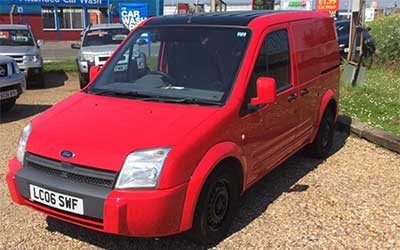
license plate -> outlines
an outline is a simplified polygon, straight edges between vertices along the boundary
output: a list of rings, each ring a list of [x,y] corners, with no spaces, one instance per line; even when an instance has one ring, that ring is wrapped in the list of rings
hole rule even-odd
[[[40,187],[34,185],[30,185],[30,199],[54,208],[82,215],[84,214],[83,200],[79,198],[63,194],[56,192]]]
[[[11,98],[18,95],[18,94],[17,90],[13,89],[15,90],[11,90],[3,92],[0,93],[0,100]]]

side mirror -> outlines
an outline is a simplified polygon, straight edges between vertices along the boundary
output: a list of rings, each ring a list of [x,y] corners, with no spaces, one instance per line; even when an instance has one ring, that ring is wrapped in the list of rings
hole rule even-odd
[[[80,49],[81,47],[80,43],[71,43],[71,48],[74,49]]]
[[[37,45],[39,48],[44,46],[44,40],[37,40]]]
[[[271,104],[275,102],[276,102],[276,82],[274,78],[266,77],[259,77],[256,82],[257,92],[257,97],[251,98],[250,103],[250,104],[255,106],[258,105],[262,105]]]
[[[90,81],[94,80],[97,76],[101,69],[101,66],[93,66],[90,68],[89,77],[89,81]]]

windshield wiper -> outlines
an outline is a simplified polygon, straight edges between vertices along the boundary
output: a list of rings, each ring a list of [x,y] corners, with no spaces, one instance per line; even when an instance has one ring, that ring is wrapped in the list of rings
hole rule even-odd
[[[219,106],[223,105],[219,102],[212,101],[200,99],[194,98],[168,98],[163,101],[165,102],[177,103],[186,104],[193,104],[202,105],[215,106]]]
[[[121,96],[128,97],[147,98],[158,98],[158,96],[149,95],[134,91],[119,91],[103,89],[103,90],[96,91],[92,91],[86,90],[86,93],[98,95],[107,96]]]
[[[218,102],[194,98],[181,98],[165,96],[155,95],[151,95],[142,93],[135,91],[126,91],[124,92],[120,91],[110,90],[102,89],[104,90],[95,91],[91,91],[87,90],[84,92],[91,94],[106,96],[119,96],[133,98],[139,98],[144,101],[152,101],[169,103],[192,104],[202,105],[215,106],[221,106],[222,104]]]

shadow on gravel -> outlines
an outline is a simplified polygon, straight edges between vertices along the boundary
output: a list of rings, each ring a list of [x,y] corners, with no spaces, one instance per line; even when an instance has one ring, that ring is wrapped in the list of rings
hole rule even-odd
[[[45,83],[43,87],[35,86],[35,82],[33,82],[29,89],[35,90],[38,89],[47,89],[59,87],[64,86],[66,81],[69,79],[67,73],[62,70],[58,70],[60,71],[55,71],[45,72],[44,75],[44,83]]]
[[[19,104],[17,103],[9,112],[2,114],[0,114],[0,124],[12,122],[32,116],[42,112],[46,110],[52,106],[50,105],[37,105],[23,104]]]
[[[267,210],[269,205],[284,193],[297,192],[306,192],[309,186],[305,185],[296,184],[299,180],[318,167],[323,161],[306,157],[302,152],[299,152],[275,170],[262,179],[255,185],[246,192],[242,199],[241,207],[230,231],[229,235],[236,233],[249,224]],[[94,231],[66,223],[53,218],[47,217],[48,231],[55,231],[61,233],[104,249],[158,249],[162,250],[173,249],[197,249],[207,249],[207,248],[196,245],[188,241],[181,235],[173,236],[157,239],[151,239],[131,238],[106,234]],[[335,143],[332,151],[332,155],[341,149],[344,145],[349,134],[345,132],[337,132],[335,139]]]

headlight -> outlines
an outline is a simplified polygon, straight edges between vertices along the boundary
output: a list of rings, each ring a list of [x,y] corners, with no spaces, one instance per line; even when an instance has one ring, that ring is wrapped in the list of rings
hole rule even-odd
[[[94,54],[80,54],[79,57],[79,61],[85,61],[94,62]]]
[[[20,138],[18,147],[17,152],[17,159],[22,165],[23,163],[25,152],[27,142],[32,129],[31,123],[29,123],[29,124],[25,126],[23,130]]]
[[[38,56],[23,56],[24,63],[25,62],[37,62],[39,58]]]
[[[157,186],[164,163],[165,160],[171,148],[154,148],[156,149],[143,150],[134,152],[128,155],[125,161],[115,186],[117,189],[138,188],[154,188]]]

